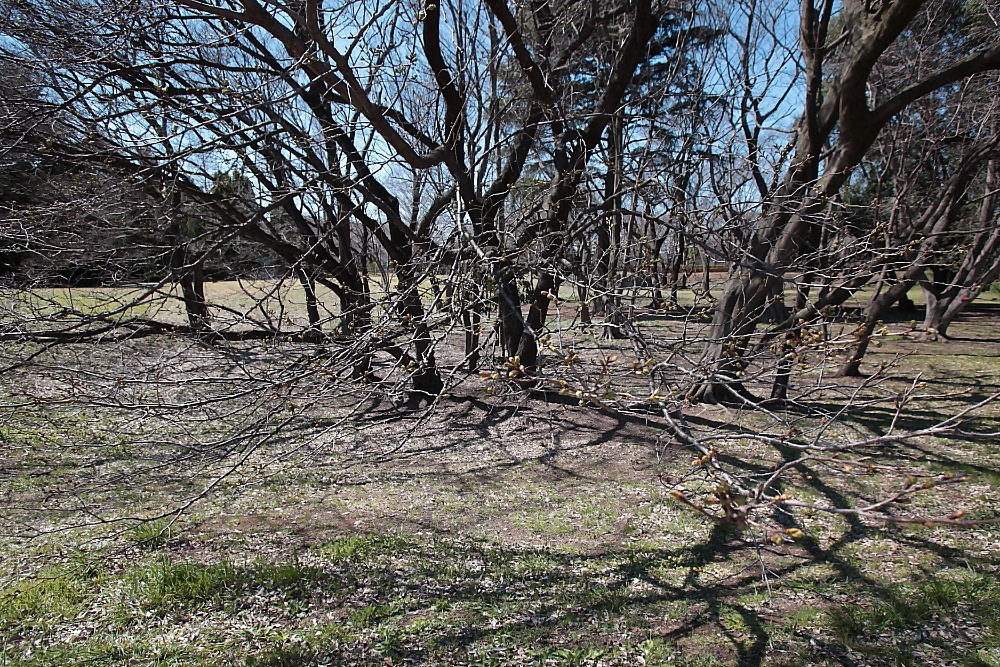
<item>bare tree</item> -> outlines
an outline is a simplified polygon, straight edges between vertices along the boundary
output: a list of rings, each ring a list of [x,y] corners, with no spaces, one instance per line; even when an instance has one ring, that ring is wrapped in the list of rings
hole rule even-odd
[[[869,99],[872,73],[879,59],[905,31],[921,9],[921,2],[894,2],[875,9],[856,3],[845,4],[836,24],[832,23],[834,3],[807,3],[802,7],[800,29],[806,86],[804,104],[787,170],[780,185],[767,193],[759,219],[745,247],[747,255],[739,270],[732,272],[715,310],[710,343],[703,358],[705,380],[690,393],[693,398],[709,401],[745,400],[748,396],[739,379],[747,342],[763,312],[817,227],[817,220],[871,147],[886,124],[910,104],[924,96],[971,75],[1000,66],[1000,45],[990,42],[936,70],[888,90],[876,88],[876,97]]]
[[[835,409],[809,404],[809,396],[842,390],[827,373],[838,344],[855,343],[854,363],[885,308],[937,268],[966,211],[978,210],[977,235],[965,251],[995,256],[995,147],[986,136],[965,143],[941,171],[946,183],[905,201],[924,212],[886,228],[865,229],[850,217],[859,208],[874,219],[882,213],[841,193],[854,175],[914,140],[891,142],[896,120],[916,103],[1000,64],[1000,47],[976,32],[962,43],[963,55],[942,41],[935,57],[897,84],[881,69],[921,15],[920,2],[802,4],[795,36],[783,35],[782,7],[756,2],[708,9],[652,2],[453,0],[439,4],[231,0],[88,4],[57,0],[43,3],[4,2],[0,58],[21,96],[4,113],[5,244],[44,256],[69,252],[112,228],[116,263],[157,267],[122,275],[104,272],[97,305],[42,281],[24,289],[19,255],[9,259],[11,304],[2,317],[3,375],[25,395],[0,410],[39,405],[96,405],[124,423],[142,414],[135,440],[171,446],[172,459],[223,479],[266,443],[294,449],[319,440],[387,398],[432,412],[454,388],[577,403],[646,421],[697,454],[690,474],[674,483],[677,499],[719,522],[739,526],[773,524],[797,506],[888,517],[887,504],[923,489],[910,481],[894,496],[853,510],[791,501],[780,489],[782,476],[806,462],[830,463],[834,456],[874,456],[914,436],[967,433],[963,421],[980,403],[925,429],[892,428],[885,436],[840,438],[829,426],[859,404],[889,402],[899,414],[920,392],[883,387],[884,373],[867,378]],[[763,426],[728,433],[700,428],[684,413],[691,400],[736,402],[759,413]],[[13,201],[10,173],[66,164],[88,177],[40,201]],[[830,342],[830,310],[884,274],[881,291],[866,312],[860,338]],[[566,282],[576,282],[581,321],[589,302],[602,302],[611,339],[588,340],[560,308]],[[234,269],[238,296],[215,297],[205,271],[222,257],[254,252],[265,279]],[[680,302],[678,282],[692,251],[701,257],[704,279],[690,306],[652,314],[639,297]],[[773,471],[750,470],[719,450],[743,439],[771,447],[783,458]],[[41,206],[74,210],[73,242],[43,233]],[[980,290],[996,265],[982,262],[948,280]],[[105,367],[66,343],[89,343],[115,360]],[[710,268],[729,266],[727,283],[713,303]],[[773,401],[757,401],[748,383],[771,384]],[[21,389],[29,369],[47,377],[40,388]],[[212,484],[183,496],[174,509],[209,491]],[[783,302],[786,284],[795,288],[794,309]],[[120,479],[160,469],[148,462]],[[793,375],[814,383],[796,392]],[[775,410],[790,404],[808,416]]]

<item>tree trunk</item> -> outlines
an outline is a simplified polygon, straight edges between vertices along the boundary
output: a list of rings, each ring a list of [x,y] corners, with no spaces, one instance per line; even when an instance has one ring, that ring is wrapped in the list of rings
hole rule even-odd
[[[880,311],[873,311],[873,316],[868,316],[860,325],[855,335],[855,342],[849,350],[848,357],[835,373],[835,377],[860,377],[860,364],[868,349],[877,322],[874,318]]]
[[[203,262],[201,257],[191,263],[188,254],[188,241],[182,233],[179,221],[173,221],[168,230],[168,236],[173,246],[169,259],[170,272],[175,283],[179,285],[186,316],[192,329],[197,332],[203,332],[209,329],[210,319],[204,292]]]
[[[590,308],[588,302],[588,288],[582,283],[577,286],[579,305],[580,323],[584,325],[588,325],[592,324],[592,320]]]
[[[608,312],[609,290],[609,285],[611,278],[611,241],[610,230],[603,222],[598,224],[596,232],[597,238],[597,251],[596,274],[593,281],[596,294],[589,302],[591,307],[590,314],[594,316],[603,316]]]
[[[780,348],[780,354],[770,396],[774,400],[783,401],[787,400],[792,371],[795,363],[794,352],[798,343],[798,329],[793,329],[786,334]]]
[[[985,185],[985,194],[980,200],[976,221],[978,230],[966,249],[963,260],[956,270],[947,270],[943,267],[935,267],[930,273],[930,281],[926,273],[921,284],[928,296],[924,325],[925,335],[934,340],[939,335],[947,337],[947,329],[957,316],[963,312],[981,292],[1000,276],[1000,227],[994,221],[1000,187],[1000,161],[995,158],[989,161]]]
[[[677,231],[677,246],[671,264],[669,280],[670,291],[669,304],[671,308],[678,309],[678,290],[681,270],[685,255],[685,234],[681,231]]]
[[[650,271],[650,275],[653,282],[652,287],[652,296],[650,308],[655,309],[667,308],[667,303],[663,295],[663,289],[668,283],[666,279],[666,270],[662,263],[661,252],[667,236],[662,236],[655,239],[651,248]],[[652,235],[655,231],[651,222],[648,230],[648,234]]]
[[[733,269],[715,307],[715,312],[708,334],[708,343],[702,355],[702,368],[703,380],[689,391],[688,397],[693,400],[715,403],[743,402],[750,396],[739,378],[745,368],[744,352],[746,345],[745,336],[751,334],[756,325],[756,319],[750,319],[745,316],[746,311],[759,309],[766,300],[766,292],[751,287],[752,282],[738,270]]]
[[[709,298],[711,297],[711,269],[709,256],[706,251],[702,250],[700,254],[702,261],[702,276],[701,280],[702,296]]]
[[[881,293],[874,296],[865,309],[864,319],[857,331],[854,344],[848,351],[847,358],[835,374],[836,377],[860,377],[860,364],[870,344],[872,335],[882,316],[889,308],[908,292],[914,283],[911,269],[900,281],[889,286]]]
[[[309,325],[306,333],[306,337],[313,340],[319,340],[321,337],[321,320],[316,292],[315,279],[303,266],[297,266],[295,271],[304,292],[307,315]]]
[[[412,344],[414,366],[411,370],[412,391],[406,403],[416,405],[424,401],[431,402],[440,394],[444,385],[437,368],[432,338],[419,292],[419,282],[411,266],[408,264],[397,269],[398,293],[398,310],[402,323],[412,329]]]
[[[937,340],[938,335],[947,335],[941,330],[943,317],[948,305],[948,301],[942,297],[943,295],[936,285],[928,281],[922,281],[921,285],[925,298],[925,315],[923,324],[924,336],[925,340]]]
[[[465,364],[468,371],[475,371],[479,366],[479,362],[481,354],[480,347],[482,316],[478,304],[473,304],[462,310],[461,317],[463,326],[465,333]]]

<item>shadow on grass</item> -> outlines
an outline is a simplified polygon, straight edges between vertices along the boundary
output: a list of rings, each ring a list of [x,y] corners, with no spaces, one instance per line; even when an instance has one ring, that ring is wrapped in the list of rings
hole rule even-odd
[[[618,655],[622,640],[642,644],[635,636],[647,637],[644,648],[630,647],[648,653],[690,643],[690,649],[727,664],[760,665],[771,642],[767,621],[750,605],[739,602],[739,597],[757,592],[761,585],[758,571],[753,570],[753,552],[740,538],[717,527],[703,544],[677,549],[638,549],[589,554],[567,554],[546,550],[505,548],[498,545],[455,542],[453,536],[440,536],[433,542],[411,542],[379,555],[356,553],[338,563],[350,571],[357,566],[368,568],[354,576],[346,573],[345,579],[362,584],[380,601],[405,600],[397,612],[379,618],[378,646],[362,641],[328,654],[316,645],[314,658],[379,657],[418,663],[448,656],[462,656],[472,663],[494,656],[502,663],[516,655],[535,664],[584,664]],[[705,567],[732,559],[747,560],[747,567],[722,580],[704,574]],[[385,556],[409,576],[399,578],[373,567]],[[419,634],[408,632],[406,621],[414,616],[424,620]],[[800,565],[787,565],[774,572],[779,576],[793,572]]]
[[[796,544],[762,548],[745,536],[716,525],[702,542],[672,548],[634,547],[587,553],[509,546],[426,525],[418,534],[353,535],[314,545],[302,559],[289,562],[178,564],[162,559],[129,567],[114,584],[81,585],[79,598],[63,616],[67,621],[87,606],[83,599],[120,601],[116,608],[125,610],[133,644],[115,645],[114,630],[95,630],[87,639],[36,656],[53,664],[88,656],[114,655],[124,660],[150,654],[163,628],[182,627],[193,617],[211,619],[216,611],[239,625],[242,618],[267,618],[267,630],[248,626],[244,640],[225,634],[214,638],[232,660],[257,665],[426,663],[473,664],[639,664],[725,664],[760,665],[777,651],[792,664],[819,661],[835,664],[856,665],[849,650],[896,656],[923,636],[909,634],[890,647],[868,640],[886,627],[904,631],[959,603],[961,588],[938,593],[934,605],[913,606],[910,588],[891,587],[864,573],[850,547],[871,534],[867,527],[851,518],[833,542],[822,545],[807,533]],[[835,634],[817,638],[788,625],[785,616],[797,610],[770,606],[765,579],[780,588],[817,564],[828,564],[838,585],[831,600],[848,602],[832,608]],[[4,598],[0,607],[15,615],[52,616],[47,597],[36,594],[29,599]],[[963,558],[960,551],[897,531],[892,535],[957,563]],[[838,506],[848,502],[803,464],[799,472],[812,475],[817,490]],[[196,641],[184,660],[213,662]],[[792,515],[777,515],[785,528],[799,527]],[[154,612],[156,627],[145,628],[142,612]],[[19,622],[18,634],[37,632],[32,624]],[[856,643],[846,636],[855,630],[861,638]],[[796,451],[787,449],[784,460],[792,461]],[[984,590],[1000,599],[996,586]],[[66,632],[58,623],[50,631]]]
[[[572,554],[461,541],[444,534],[430,540],[405,538],[386,545],[377,538],[346,555],[337,542],[325,552],[341,578],[355,592],[346,592],[348,634],[341,633],[335,647],[317,643],[295,657],[307,661],[375,661],[382,659],[416,664],[444,660],[462,664],[596,664],[600,661],[642,659],[648,664],[682,663],[760,665],[778,645],[789,655],[789,631],[782,623],[781,612],[753,602],[761,597],[760,551],[736,535],[717,527],[702,544],[674,549],[633,549],[590,554]],[[864,575],[841,551],[864,533],[850,531],[828,549],[807,538],[800,543],[805,557],[791,558],[790,552],[768,551],[776,559],[767,565],[770,577],[788,577],[817,561],[830,564],[853,599],[873,600],[869,608],[894,612],[870,617],[850,611],[856,604],[833,610],[833,619],[845,619],[834,637],[798,647],[795,660],[819,660],[846,665],[856,664],[847,647],[856,652],[865,646],[844,640],[845,627],[867,632],[887,627],[903,629],[959,602],[958,594],[938,595],[939,601],[916,608],[905,599],[906,591],[883,585]],[[359,612],[349,599],[361,590],[370,604]],[[721,564],[734,569],[727,577],[710,574],[711,568]]]

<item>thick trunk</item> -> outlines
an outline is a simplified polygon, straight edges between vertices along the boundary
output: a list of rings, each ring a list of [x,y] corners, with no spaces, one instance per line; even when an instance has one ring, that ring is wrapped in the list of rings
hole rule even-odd
[[[626,330],[630,319],[620,306],[617,306],[605,316],[604,324],[605,322],[604,335],[606,339],[613,340],[622,340],[629,337]]]
[[[871,336],[881,315],[894,304],[905,298],[910,288],[922,277],[926,276],[932,262],[936,260],[942,239],[957,218],[965,199],[965,190],[974,162],[964,164],[962,169],[954,174],[939,195],[935,205],[929,208],[915,225],[915,229],[921,231],[923,237],[915,251],[907,256],[911,264],[895,282],[872,298],[865,310],[865,320],[859,329],[853,349],[849,350],[847,359],[837,372],[838,376],[857,376],[860,372],[860,363],[869,345]]]
[[[666,269],[663,264],[661,256],[662,247],[665,243],[666,237],[655,238],[651,248],[650,269],[650,274],[653,282],[652,287],[652,296],[650,308],[657,309],[665,308],[667,305],[663,295],[663,287],[668,284],[666,278]],[[651,224],[647,233],[651,235],[654,231]]]
[[[702,261],[702,275],[701,279],[702,297],[711,298],[711,272],[710,259],[707,253],[703,249],[700,254]]]
[[[779,351],[779,356],[777,360],[775,376],[772,384],[771,399],[785,400],[790,385],[791,371],[794,365],[794,359],[791,354],[797,343],[797,332],[794,328],[787,333]],[[772,296],[772,302],[768,309],[770,318],[778,326],[787,320],[790,314],[789,308],[785,305],[783,294],[783,283],[779,282],[775,292]]]
[[[296,274],[303,289],[309,326],[308,324],[307,336],[318,340],[321,336],[321,320],[316,291],[315,278],[301,266],[296,268]]]
[[[606,172],[604,182],[604,204],[605,216],[597,230],[598,242],[598,256],[597,283],[599,294],[594,301],[593,315],[606,315],[613,312],[617,305],[616,292],[614,288],[617,269],[617,256],[621,248],[621,229],[622,225],[621,204],[622,133],[622,119],[620,114],[615,114],[608,124]]]
[[[746,366],[744,355],[749,336],[756,327],[756,322],[769,294],[773,293],[773,286],[766,281],[766,276],[751,278],[740,271],[733,270],[715,307],[715,312],[708,334],[709,341],[702,356],[702,382],[691,389],[688,395],[692,400],[714,403],[744,402],[749,396],[740,378]],[[747,315],[752,312],[758,313],[753,318]]]
[[[598,226],[596,231],[597,237],[597,254],[596,275],[593,282],[597,294],[590,301],[590,314],[596,316],[603,316],[607,313],[610,299],[610,286],[612,282],[612,249],[611,228],[602,222]]]
[[[517,356],[522,335],[525,329],[525,323],[521,310],[521,298],[517,287],[515,274],[506,262],[498,261],[494,272],[497,288],[499,327],[501,342],[507,356],[511,358]]]
[[[907,294],[903,294],[897,301],[897,307],[901,312],[908,313],[917,313],[918,308],[913,300]]]
[[[348,286],[339,296],[340,306],[340,324],[337,332],[344,337],[357,337],[369,329],[371,323],[370,310],[371,303],[366,292]]]
[[[832,3],[820,14],[811,3],[803,3],[800,27],[806,84],[804,110],[789,169],[780,187],[766,194],[766,202],[747,251],[750,272],[743,280],[730,280],[717,306],[711,330],[712,341],[702,359],[703,386],[691,390],[695,398],[709,399],[738,390],[740,384],[731,378],[733,367],[739,365],[749,335],[754,331],[762,302],[772,291],[775,278],[788,270],[810,236],[810,228],[865,155],[886,123],[908,104],[931,91],[975,72],[996,66],[997,55],[990,51],[988,56],[948,70],[947,74],[926,79],[923,86],[912,86],[872,111],[867,100],[871,71],[879,57],[902,32],[919,9],[921,3],[894,3],[878,14],[858,12],[858,4],[845,14],[845,32],[852,37],[836,77],[824,76],[824,58],[828,48],[826,41]],[[742,294],[745,304],[737,307],[736,300]]]
[[[693,388],[691,398],[709,401],[744,391],[742,385],[733,379],[734,371],[746,362],[742,359],[749,337],[756,328],[763,305],[780,283],[780,273],[789,269],[793,259],[798,256],[800,245],[808,241],[811,223],[827,206],[829,196],[838,191],[863,154],[862,148],[870,144],[867,139],[862,142],[851,142],[841,147],[828,172],[811,187],[791,174],[775,197],[779,202],[761,220],[747,256],[770,269],[766,272],[752,269],[732,274],[718,303],[710,332],[711,343],[701,359],[706,386]],[[942,234],[957,213],[969,171],[954,174],[936,205],[927,211],[918,226],[928,232],[913,258],[913,264],[898,283],[877,298],[878,304],[869,306],[865,316],[877,307],[879,313],[904,296],[936,248]],[[862,357],[868,343],[860,338],[854,351],[841,369],[842,373],[855,374],[860,363],[852,361],[859,351]],[[802,189],[812,193],[803,200]],[[892,297],[886,304],[881,300]]]
[[[527,317],[522,316],[519,296],[513,276],[507,275],[500,283],[499,293],[500,299],[500,312],[501,338],[508,357],[510,378],[514,379],[524,386],[532,386],[537,381],[538,361],[538,336],[546,321],[551,295],[556,295],[560,283],[552,273],[544,272],[537,277],[528,311]]]
[[[549,307],[553,297],[558,293],[560,282],[555,275],[548,272],[542,272],[538,277],[532,295],[532,301],[529,307],[526,323],[518,349],[518,357],[526,375],[530,377],[536,374],[538,367],[538,350],[537,339],[546,321]]]
[[[799,333],[796,328],[786,333],[781,345],[771,392],[771,398],[780,401],[787,400],[792,371],[794,367],[795,359],[794,353],[799,341]]]
[[[860,370],[860,364],[868,349],[877,321],[871,318],[866,318],[859,327],[855,335],[855,342],[849,352],[846,359],[836,372],[835,377],[857,377],[861,375]]]
[[[169,259],[169,266],[173,279],[180,287],[181,297],[189,324],[194,331],[203,332],[209,329],[210,319],[204,291],[203,258],[199,257],[191,263],[188,251],[189,240],[182,234],[180,222],[176,221],[170,224],[167,234],[173,246]]]
[[[411,344],[413,352],[413,366],[410,370],[412,390],[407,402],[411,404],[418,404],[423,401],[433,401],[443,389],[443,383],[436,365],[433,340],[418,289],[418,280],[410,267],[401,267],[397,273],[399,302],[397,307],[400,318],[404,325],[409,327],[412,333]]]
[[[978,295],[1000,276],[1000,256],[998,256],[993,263],[991,270],[979,276],[979,282],[971,286],[961,288],[955,297],[947,305],[936,328],[941,335],[947,337],[947,330],[957,317],[970,306]]]
[[[956,298],[952,299],[945,309],[935,328],[940,335],[947,337],[947,332],[950,325],[973,301],[981,292],[983,287],[987,285],[978,285],[971,288],[965,288],[960,291]]]
[[[956,270],[934,269],[921,284],[928,296],[924,327],[926,337],[936,339],[937,335],[947,336],[947,329],[957,316],[963,312],[981,292],[1000,276],[1000,229],[994,221],[1000,187],[1000,160],[994,159],[989,160],[985,185],[985,194],[980,200],[976,219],[978,231],[967,246],[963,260]]]
[[[937,340],[938,335],[946,335],[941,329],[943,316],[948,305],[948,300],[941,298],[943,295],[936,285],[926,282],[922,282],[921,286],[923,290],[925,298],[925,315],[923,324],[924,336],[926,340]]]
[[[190,326],[197,331],[204,331],[209,328],[210,318],[204,292],[204,283],[202,265],[199,260],[190,270],[181,274],[179,281],[182,292],[182,297]]]
[[[888,309],[894,305],[903,313],[915,313],[918,309],[915,303],[909,297],[907,292],[903,292],[895,302],[889,304]],[[897,284],[899,281],[897,273],[891,270],[884,273],[883,281],[888,284]]]

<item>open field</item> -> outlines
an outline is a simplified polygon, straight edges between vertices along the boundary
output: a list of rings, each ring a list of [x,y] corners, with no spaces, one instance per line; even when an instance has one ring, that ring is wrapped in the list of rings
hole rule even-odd
[[[250,401],[239,416],[192,402],[169,411],[117,409],[112,397],[88,410],[36,400],[64,380],[54,362],[51,375],[4,380],[0,490],[4,506],[0,544],[0,662],[15,664],[530,664],[534,665],[923,664],[1000,665],[1000,531],[991,523],[962,529],[898,525],[814,513],[785,519],[796,538],[776,543],[755,531],[727,531],[670,498],[674,482],[692,476],[691,453],[673,441],[660,419],[616,414],[566,402],[493,397],[467,382],[430,412],[404,412],[385,401],[351,413],[337,397],[289,407],[298,397]],[[970,518],[995,518],[1000,501],[1000,453],[993,441],[948,437],[924,437],[895,447],[876,462],[798,466],[787,479],[787,493],[840,507],[878,497],[900,486],[899,469],[968,476],[967,483],[931,489],[903,510],[937,516],[967,508]],[[883,388],[904,390],[918,373],[929,388],[896,426],[920,428],[1000,390],[1000,316],[993,293],[953,327],[951,341],[927,342],[891,335],[865,359],[873,367],[902,355]],[[58,352],[127,365],[130,358],[183,360],[187,365],[149,371],[149,379],[175,378],[199,364],[211,367],[220,392],[236,374],[243,381],[279,362],[267,354],[226,354],[168,337],[105,351],[81,349]],[[730,408],[691,406],[684,416],[707,431],[757,427],[761,415]],[[890,405],[858,405],[837,426],[855,438],[885,433],[895,415]],[[737,439],[725,450],[738,464],[763,470],[789,460],[789,450]],[[227,435],[251,423],[280,435],[250,446]],[[1000,406],[992,404],[975,421],[978,430],[1000,431]],[[236,313],[252,309],[235,302],[233,284],[213,286]],[[567,293],[562,318],[570,322],[575,306]]]
[[[4,295],[0,303],[18,315],[48,315],[68,309],[85,314],[114,314],[122,318],[139,317],[177,324],[184,322],[184,310],[176,286],[166,285],[161,287],[151,285],[132,288],[69,287],[41,289]],[[306,325],[305,294],[297,281],[287,279],[283,281],[263,280],[223,281],[206,283],[206,299],[209,304],[220,304],[212,310],[213,317],[224,326],[240,328],[252,324],[269,324],[276,328]],[[559,300],[565,307],[557,310],[561,317],[572,319],[577,309],[578,297],[572,285],[562,285],[559,291]],[[338,311],[336,296],[321,285],[316,290],[323,318],[335,318]],[[871,296],[871,287],[858,291],[843,304],[845,309],[861,309]],[[679,289],[678,302],[680,306],[689,307],[707,303],[690,289]],[[978,305],[1000,304],[1000,282],[995,289],[983,292],[977,299]],[[425,307],[431,306],[434,300],[432,284],[425,280],[421,287]],[[918,307],[924,305],[924,296],[920,287],[913,287],[908,295]],[[716,294],[722,289],[725,275],[713,274],[710,292]],[[373,282],[372,298],[377,302],[386,295],[386,290]],[[637,300],[637,305],[648,303],[649,294]],[[697,283],[697,276],[691,276],[690,283]],[[786,302],[791,302],[792,296],[786,293]],[[390,289],[395,284],[389,279]]]

